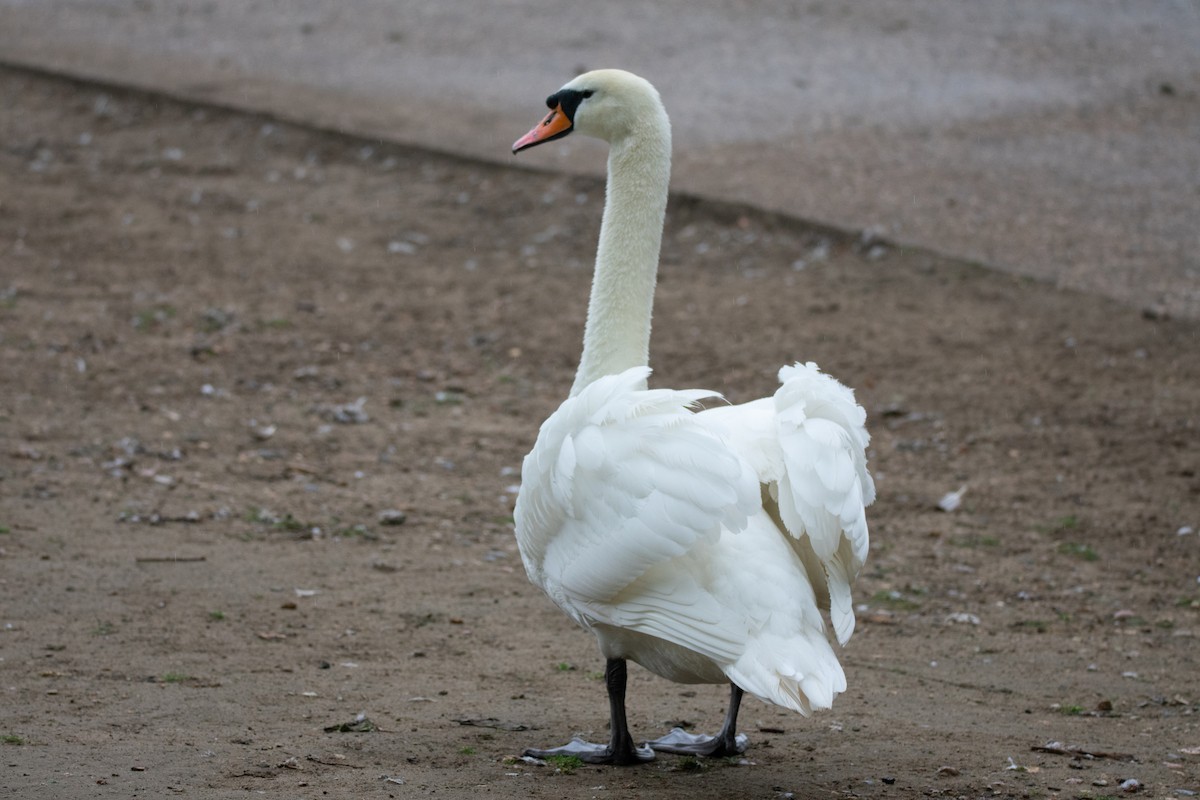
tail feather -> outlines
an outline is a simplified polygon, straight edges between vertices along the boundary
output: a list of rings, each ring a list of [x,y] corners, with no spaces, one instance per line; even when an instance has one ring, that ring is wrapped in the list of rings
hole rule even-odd
[[[813,711],[831,707],[834,697],[846,689],[845,674],[828,640],[817,630],[785,638],[770,633],[757,637],[749,643],[744,653],[725,671],[730,680],[747,692],[767,702],[782,706],[808,717]]]

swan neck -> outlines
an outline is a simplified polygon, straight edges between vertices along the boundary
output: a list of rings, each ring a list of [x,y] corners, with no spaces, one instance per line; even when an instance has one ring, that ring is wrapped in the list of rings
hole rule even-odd
[[[583,352],[571,396],[598,378],[648,363],[652,310],[669,185],[671,150],[669,123],[664,112],[641,131],[612,144],[609,155],[605,203],[584,337]]]

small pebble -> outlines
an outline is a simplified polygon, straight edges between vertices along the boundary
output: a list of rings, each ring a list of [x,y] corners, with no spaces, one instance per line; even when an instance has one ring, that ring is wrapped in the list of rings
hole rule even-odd
[[[335,422],[343,424],[363,424],[371,419],[364,409],[366,397],[359,397],[355,402],[337,405],[329,409],[329,416]]]
[[[277,425],[266,425],[252,428],[252,433],[256,439],[262,440],[264,441],[271,438],[277,431]]]
[[[396,526],[401,525],[406,521],[407,517],[406,513],[397,509],[386,509],[378,513],[378,519],[381,525]]]

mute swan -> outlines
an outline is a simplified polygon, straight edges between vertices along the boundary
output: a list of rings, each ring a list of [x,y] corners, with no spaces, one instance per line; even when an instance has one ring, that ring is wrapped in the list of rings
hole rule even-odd
[[[808,362],[780,369],[781,386],[772,397],[693,413],[700,399],[720,396],[711,391],[647,389],[652,303],[667,198],[671,156],[670,125],[656,89],[640,77],[619,70],[599,70],[580,75],[546,100],[551,113],[512,146],[515,152],[577,132],[605,140],[610,146],[606,197],[580,364],[569,398],[543,423],[534,447],[524,460],[515,513],[517,542],[529,578],[568,615],[595,634],[605,659],[612,739],[602,746],[577,738],[563,747],[526,751],[532,756],[573,755],[589,763],[631,764],[654,759],[654,750],[712,756],[740,754],[748,742],[735,728],[743,692],[804,714],[827,707],[845,687],[845,675],[826,635],[821,609],[828,611],[836,639],[844,645],[855,627],[850,586],[868,552],[868,531],[863,508],[874,500],[874,486],[866,467],[865,413],[848,389]],[[688,734],[679,729],[637,748],[628,728],[625,710],[626,661],[630,659],[672,682],[731,684],[731,697],[724,725],[715,737]]]

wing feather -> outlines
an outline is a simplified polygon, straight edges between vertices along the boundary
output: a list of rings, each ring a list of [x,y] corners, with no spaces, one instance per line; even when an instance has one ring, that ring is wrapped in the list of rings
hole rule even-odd
[[[543,424],[535,446],[525,460],[515,514],[518,543],[529,577],[582,625],[610,622],[682,643],[680,632],[668,637],[672,618],[687,619],[687,600],[655,592],[653,581],[638,581],[650,571],[719,538],[723,528],[739,531],[760,504],[757,474],[718,436],[698,423],[690,407],[713,392],[643,389],[649,369],[643,366],[597,380],[567,401]],[[721,635],[711,635],[713,652],[727,652]],[[701,613],[693,632],[703,632]]]
[[[866,448],[869,441],[863,409],[856,403],[852,391],[807,362],[780,369],[781,385],[773,397],[738,406],[710,409],[697,415],[706,426],[722,435],[756,469],[773,507],[768,509],[796,541],[796,550],[805,565],[814,589],[824,590],[837,639],[844,644],[854,630],[854,617],[850,588],[869,551],[869,536],[864,509],[874,500],[874,486],[866,465]]]

